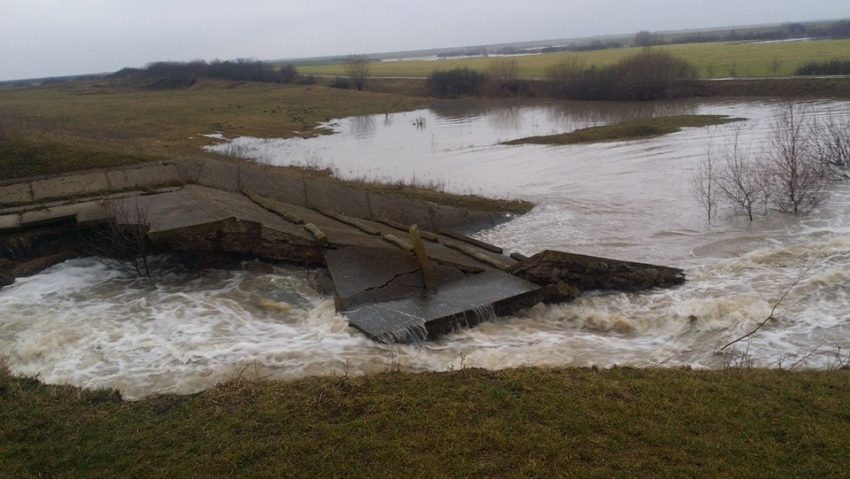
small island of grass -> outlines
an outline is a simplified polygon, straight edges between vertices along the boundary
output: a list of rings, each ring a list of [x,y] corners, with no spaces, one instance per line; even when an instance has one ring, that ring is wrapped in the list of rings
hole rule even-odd
[[[556,145],[566,145],[584,143],[592,143],[645,138],[656,137],[681,131],[682,128],[712,126],[745,120],[741,118],[735,118],[724,115],[683,115],[679,116],[662,117],[632,121],[610,125],[585,128],[571,132],[559,134],[529,137],[503,142],[506,145],[533,144]]]

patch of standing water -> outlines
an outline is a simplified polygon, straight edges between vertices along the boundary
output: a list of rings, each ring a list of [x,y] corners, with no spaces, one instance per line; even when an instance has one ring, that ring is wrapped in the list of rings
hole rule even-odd
[[[340,176],[437,183],[450,191],[529,199],[539,205],[529,214],[478,234],[482,239],[528,254],[549,248],[686,267],[688,282],[680,288],[641,294],[593,294],[566,305],[536,306],[516,316],[489,322],[418,347],[375,344],[352,329],[334,311],[333,300],[316,292],[313,272],[279,268],[268,274],[244,271],[212,271],[199,278],[169,272],[154,282],[123,279],[95,259],[73,260],[0,290],[0,353],[17,373],[38,374],[46,381],[119,388],[131,398],[157,392],[199,391],[255,363],[272,377],[291,378],[315,374],[379,372],[399,366],[416,371],[452,369],[462,365],[495,369],[528,365],[568,366],[609,365],[719,367],[738,359],[716,354],[718,347],[748,331],[767,316],[784,289],[805,273],[778,310],[777,319],[736,350],[757,366],[831,367],[850,344],[850,184],[836,184],[827,203],[805,220],[775,214],[750,223],[726,211],[710,226],[691,197],[690,182],[710,137],[715,148],[731,141],[736,125],[684,131],[655,139],[560,147],[496,145],[499,141],[654,115],[685,114],[724,114],[748,118],[741,130],[741,140],[756,150],[766,143],[775,103],[743,101],[686,102],[639,104],[510,104],[498,107],[465,106],[338,121],[338,134],[311,139],[277,140],[237,139],[212,148],[269,163],[332,166]],[[850,114],[848,102],[811,102],[817,114]]]

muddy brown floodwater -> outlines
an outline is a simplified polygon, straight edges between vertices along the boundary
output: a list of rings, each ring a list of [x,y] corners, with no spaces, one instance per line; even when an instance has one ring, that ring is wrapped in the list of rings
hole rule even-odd
[[[379,345],[364,338],[334,312],[333,300],[316,292],[313,272],[279,268],[273,272],[213,271],[199,278],[172,271],[163,257],[157,282],[125,279],[96,259],[73,260],[0,290],[0,352],[15,372],[40,375],[45,381],[120,388],[130,398],[156,392],[194,392],[246,369],[285,379],[316,374],[377,372],[400,366],[412,370],[442,370],[461,367],[660,365],[712,368],[740,361],[742,353],[753,366],[829,368],[850,346],[850,184],[835,183],[828,201],[810,216],[802,219],[776,214],[750,222],[731,211],[723,211],[711,226],[691,194],[691,180],[709,142],[716,151],[729,144],[739,127],[741,143],[756,152],[763,148],[780,102],[735,100],[638,103],[459,103],[426,110],[331,121],[337,134],[310,139],[279,140],[240,138],[220,141],[210,149],[259,162],[332,168],[339,177],[432,184],[453,192],[533,200],[538,206],[528,214],[477,235],[482,239],[528,254],[547,248],[685,267],[690,281],[677,289],[638,294],[594,294],[565,305],[537,306],[518,315],[464,330],[423,346]],[[722,114],[748,118],[744,123],[695,129],[653,139],[573,146],[499,146],[501,141],[644,117],[681,114]],[[750,330],[770,313],[773,302],[804,271],[802,278],[779,310],[778,319],[738,348],[735,358],[716,353],[718,347]],[[850,115],[850,102],[816,101],[806,103],[816,115]]]

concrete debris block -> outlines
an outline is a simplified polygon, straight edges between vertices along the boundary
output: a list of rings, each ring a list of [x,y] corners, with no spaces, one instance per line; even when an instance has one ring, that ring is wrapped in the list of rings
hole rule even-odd
[[[495,268],[502,270],[508,269],[512,263],[508,261],[507,257],[493,255],[484,253],[469,246],[453,241],[443,241],[442,244],[450,248],[460,252],[476,260]]]
[[[317,242],[322,245],[326,245],[328,241],[327,236],[320,228],[315,225],[311,223],[307,223],[303,225],[307,231],[311,233]]]
[[[408,232],[412,225],[407,225],[391,220],[384,218],[376,218],[372,221],[375,221],[401,231]],[[439,240],[438,235],[428,230],[422,229],[420,225],[415,225],[420,228],[419,230],[420,234],[423,239],[434,242],[438,242]]]
[[[382,236],[384,240],[395,245],[400,248],[406,251],[412,251],[413,247],[411,243],[399,237],[392,234],[384,234]]]
[[[515,252],[510,255],[510,257],[515,260],[519,262],[524,261],[528,259],[528,257],[520,253],[516,252]]]
[[[633,291],[661,287],[670,287],[684,283],[685,279],[684,272],[680,269],[654,265],[609,259],[548,250],[536,255],[511,267],[509,272],[517,276],[540,285],[554,285],[565,283],[581,290],[604,290]]]
[[[381,234],[380,231],[364,223],[364,222],[354,218],[327,210],[319,210],[320,213],[336,220],[340,222],[356,228],[361,231],[367,234],[376,236]]]

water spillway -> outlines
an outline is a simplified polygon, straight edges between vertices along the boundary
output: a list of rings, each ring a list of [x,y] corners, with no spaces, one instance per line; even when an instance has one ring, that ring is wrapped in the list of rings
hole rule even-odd
[[[373,339],[386,342],[423,340],[480,322],[476,311],[486,307],[506,316],[542,301],[547,280],[538,273],[536,284],[505,272],[518,262],[496,247],[451,231],[424,232],[425,239],[415,238],[422,247],[420,262],[414,261],[413,247],[405,238],[411,226],[397,223],[398,214],[390,218],[357,218],[337,211],[352,208],[352,204],[324,204],[332,210],[291,203],[260,195],[247,186],[236,192],[186,182],[181,185],[155,188],[142,192],[100,191],[100,197],[70,198],[45,205],[38,202],[15,206],[0,212],[5,227],[0,228],[0,239],[11,260],[13,245],[25,241],[44,244],[44,238],[62,237],[64,230],[71,237],[75,227],[81,254],[94,242],[102,246],[93,253],[102,253],[111,248],[134,259],[146,252],[126,250],[149,242],[159,251],[238,254],[308,266],[327,264],[334,283],[339,309],[348,316],[350,324]],[[4,267],[6,278],[34,264],[45,267],[73,256],[68,245],[56,245],[28,255],[21,251],[21,264]],[[429,264],[438,272],[435,283],[426,288],[420,270]],[[124,181],[136,181],[135,187],[144,186],[147,175],[134,176],[139,170],[122,170]],[[48,196],[41,188],[30,181],[30,194],[36,197]],[[287,198],[293,193],[283,191],[275,196]],[[158,165],[167,173],[170,165]],[[19,190],[17,183],[5,187]],[[132,238],[132,232],[139,232],[139,238]]]

